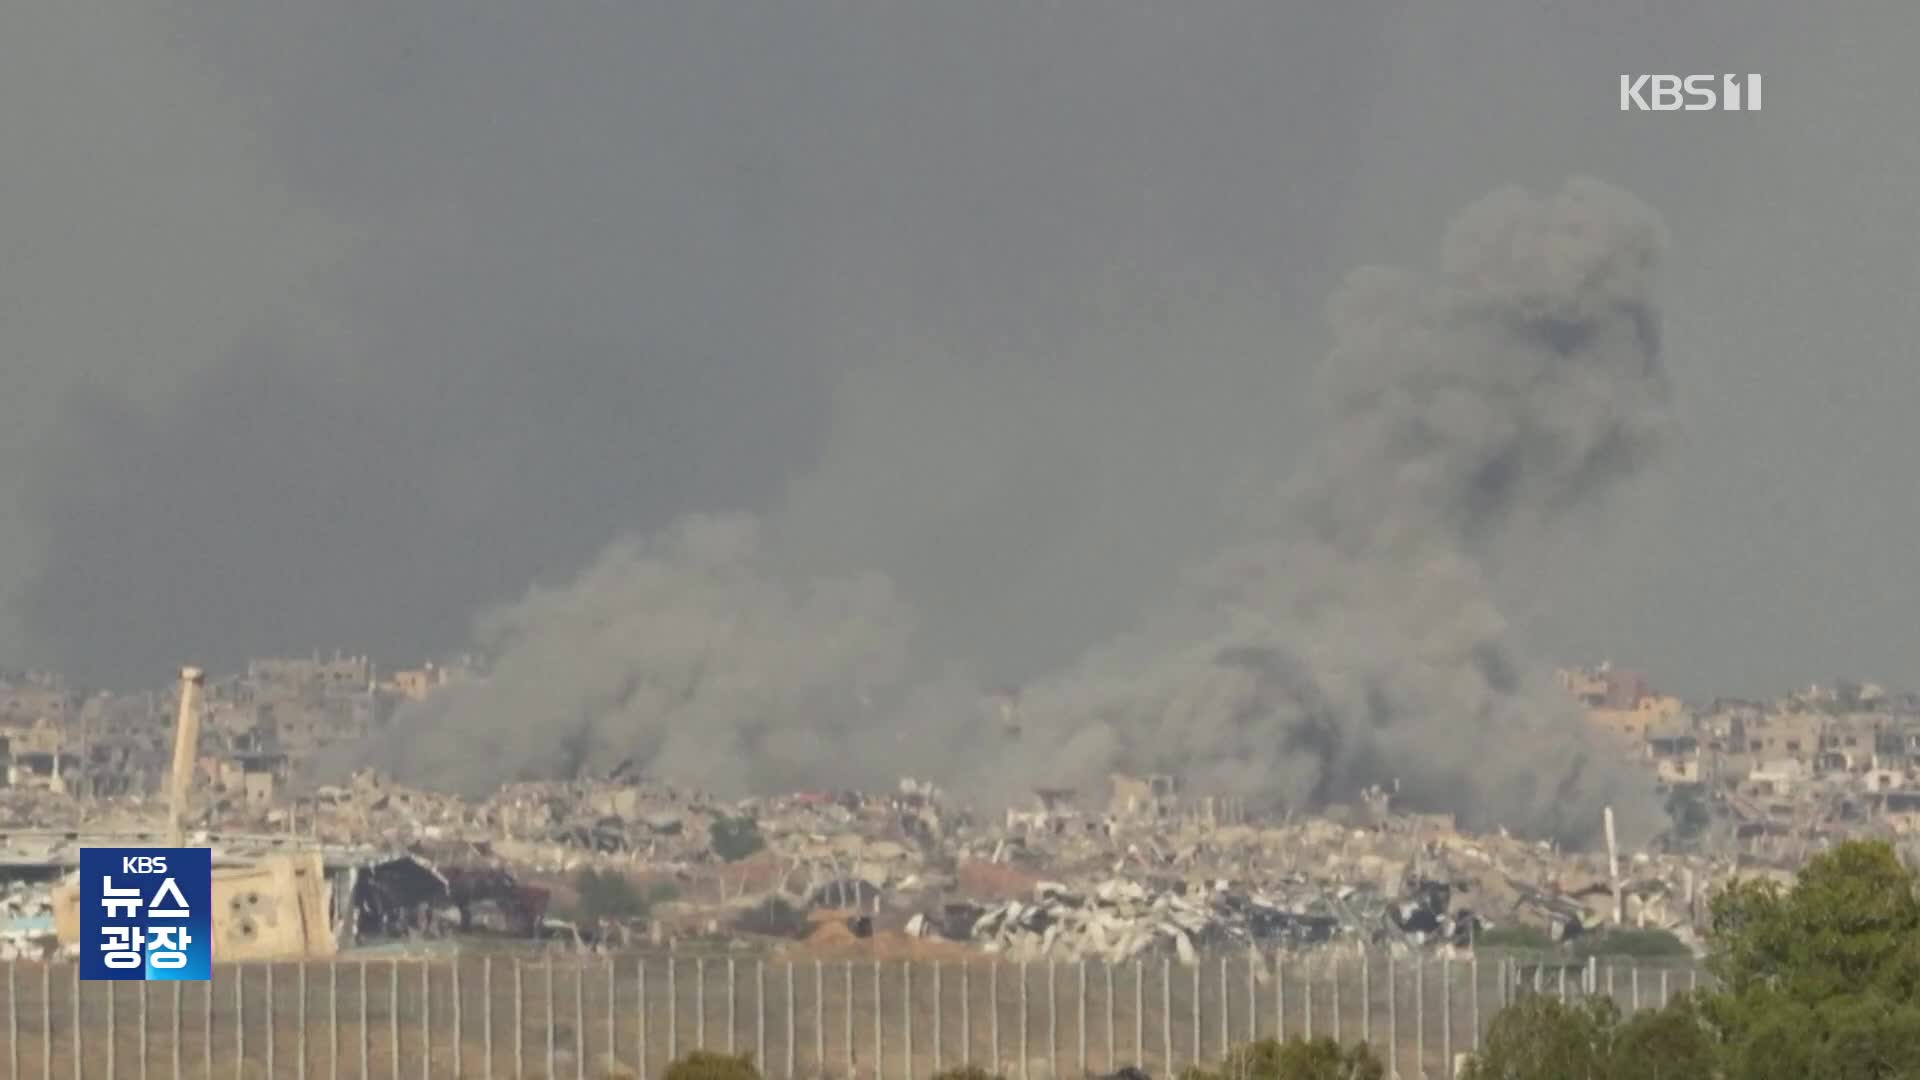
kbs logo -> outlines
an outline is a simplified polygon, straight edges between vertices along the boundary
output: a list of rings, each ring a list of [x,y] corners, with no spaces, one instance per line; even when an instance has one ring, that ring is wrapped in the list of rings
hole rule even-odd
[[[1621,111],[1760,111],[1762,106],[1762,76],[1758,74],[1727,75],[1623,75],[1619,77]]]
[[[206,848],[82,848],[80,855],[80,978],[84,981],[205,981],[211,977],[211,851]]]

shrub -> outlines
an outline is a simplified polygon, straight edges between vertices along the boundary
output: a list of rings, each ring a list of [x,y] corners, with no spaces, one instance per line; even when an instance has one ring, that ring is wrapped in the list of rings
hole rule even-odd
[[[678,892],[671,883],[658,882],[644,892],[637,890],[626,876],[614,870],[601,871],[584,867],[575,876],[573,885],[578,897],[575,912],[577,919],[584,923],[643,919],[649,916],[653,905],[673,898]]]
[[[573,885],[578,897],[576,912],[580,921],[592,923],[604,920],[640,917],[646,913],[646,900],[625,876],[615,871],[600,871],[590,868],[582,868],[575,876]]]
[[[1558,947],[1545,931],[1525,926],[1505,926],[1488,930],[1477,936],[1478,947],[1490,949],[1505,949],[1525,951],[1552,951]]]
[[[669,1064],[663,1080],[761,1080],[761,1075],[752,1060],[750,1054],[730,1055],[715,1052],[696,1050]]]
[[[1386,1074],[1385,1067],[1367,1045],[1358,1042],[1344,1047],[1331,1038],[1323,1037],[1309,1041],[1296,1036],[1283,1042],[1268,1038],[1234,1048],[1215,1072],[1189,1067],[1181,1073],[1181,1080],[1383,1080]]]
[[[709,831],[712,850],[725,862],[735,862],[745,859],[763,849],[765,843],[756,823],[751,817],[720,817],[711,824]]]
[[[759,905],[744,913],[735,920],[735,928],[743,932],[777,937],[794,938],[804,937],[810,927],[806,914],[778,896],[765,898]]]
[[[1618,929],[1599,934],[1574,939],[1574,951],[1576,956],[1584,959],[1589,956],[1646,958],[1691,957],[1692,951],[1672,933],[1661,929]]]
[[[932,1080],[1006,1080],[1001,1075],[989,1072],[978,1066],[969,1066],[949,1068],[933,1074]]]

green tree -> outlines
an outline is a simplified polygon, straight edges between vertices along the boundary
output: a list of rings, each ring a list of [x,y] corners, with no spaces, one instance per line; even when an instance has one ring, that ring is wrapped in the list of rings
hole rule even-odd
[[[1712,968],[1721,989],[1704,997],[1701,1010],[1722,1041],[1727,1074],[1740,1080],[1793,1076],[1844,1079],[1920,1076],[1920,890],[1891,847],[1881,842],[1848,841],[1809,861],[1789,891],[1770,881],[1741,881],[1712,901]]]
[[[1464,1080],[1588,1080],[1610,1076],[1614,1034],[1620,1019],[1618,1008],[1607,998],[1594,998],[1581,1003],[1563,1004],[1558,998],[1542,994],[1527,994],[1492,1017],[1481,1048],[1463,1074]]]
[[[1612,1080],[1704,1080],[1714,1075],[1715,1041],[1693,998],[1682,993],[1663,1009],[1640,1011],[1620,1024],[1613,1033],[1609,1063]]]
[[[1855,840],[1810,860],[1790,890],[1759,879],[1736,883],[1715,896],[1712,907],[1710,966],[1719,986],[1694,998],[1683,995],[1665,1008],[1622,1019],[1611,1002],[1602,1000],[1569,1007],[1548,996],[1530,995],[1497,1014],[1466,1076],[1473,1080],[1636,1080],[1646,1077],[1694,1080],[1914,1080],[1920,1077],[1920,885],[1887,844]]]

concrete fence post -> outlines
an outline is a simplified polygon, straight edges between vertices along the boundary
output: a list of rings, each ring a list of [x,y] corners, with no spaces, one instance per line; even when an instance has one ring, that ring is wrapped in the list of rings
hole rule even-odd
[[[17,975],[18,961],[9,961],[7,965],[9,1076],[21,1077],[19,1054],[19,1004]],[[176,1064],[175,1071],[177,1077],[179,1071]],[[175,1016],[179,1013],[176,1007]],[[178,1041],[176,1035],[175,1046]]]
[[[936,959],[932,966],[932,995],[933,999],[932,1018],[933,1025],[932,1038],[932,1068],[935,1075],[942,1071],[942,1047],[944,1002],[942,995],[942,964]]]
[[[464,1042],[462,989],[460,968],[461,964],[459,953],[453,955],[450,972],[450,996],[452,1015],[452,1036],[451,1041],[454,1075],[459,1076],[464,1075]]]
[[[1481,1030],[1479,1002],[1479,981],[1476,955],[1469,958],[1469,1001],[1471,1032],[1471,1049],[1477,1053],[1480,1049]]]
[[[989,963],[989,1006],[990,1048],[991,1060],[987,1071],[998,1075],[1004,1071],[999,1032],[999,1010],[998,975],[1000,968],[999,962],[996,958]]]
[[[183,983],[175,981],[171,989],[171,1034],[170,1061],[173,1080],[179,1080],[182,1075],[182,1037]],[[14,1075],[19,1075],[17,1068]]]
[[[236,964],[234,968],[234,991],[236,1006],[236,1057],[235,1068],[236,1076],[244,1079],[244,1064],[246,1056],[245,1041],[245,1012],[244,967]],[[79,1009],[80,1000],[79,993],[78,971],[77,966],[74,998],[76,1026],[80,1022]],[[75,1068],[76,1080],[80,1080],[80,1058],[76,1052]],[[76,1027],[76,1049],[79,1045],[79,1032]]]
[[[1330,954],[1328,963],[1330,980],[1331,1018],[1333,1037],[1337,1043],[1343,1040],[1342,1000],[1341,993],[1341,971],[1340,954],[1335,952]]]
[[[363,960],[358,967],[358,975],[359,1037],[357,1041],[359,1045],[360,1074],[363,1078],[371,1076],[370,1064],[372,1035],[369,1025],[368,1006],[368,964]]]
[[[1048,1076],[1058,1078],[1059,1072],[1057,985],[1057,973],[1055,960],[1049,959],[1046,966],[1047,988],[1046,996],[1048,1036]]]
[[[431,961],[424,959],[421,963],[421,999],[422,1003],[421,1018],[422,1074],[423,1080],[431,1080],[432,1072],[432,1017],[431,996],[432,982],[431,978],[432,966]]]
[[[483,1074],[484,1080],[494,1080],[494,1049],[492,1027],[492,980],[491,976],[492,956],[482,956],[481,974],[482,1038],[484,1054]]]
[[[1424,960],[1417,953],[1413,959],[1412,968],[1414,981],[1415,1023],[1415,1076],[1425,1076],[1426,1072],[1424,1007],[1426,983],[1424,976]]]
[[[400,985],[399,960],[389,961],[389,1029],[390,1075],[397,1079],[400,1075],[401,1064],[400,1047]]]
[[[963,960],[960,966],[960,1013],[962,1030],[961,1035],[961,1062],[963,1067],[970,1067],[972,1063],[971,1053],[972,1037],[970,1002],[970,975],[971,963]]]
[[[577,1080],[585,1080],[587,1052],[586,1033],[588,1022],[584,1006],[584,994],[586,963],[583,958],[577,958],[574,967],[574,1023],[576,1075]],[[429,1075],[422,1080],[431,1080]]]
[[[677,958],[669,954],[666,960],[667,1032],[666,1061],[670,1064],[678,1055],[677,986]]]
[[[706,957],[700,956],[695,959],[695,1029],[694,1050],[707,1050],[706,1023],[707,1007],[706,984]]]
[[[1137,958],[1134,963],[1134,976],[1135,1066],[1144,1069],[1146,1065],[1144,1042],[1145,1015],[1144,1010],[1144,963]]]
[[[1087,1031],[1087,976],[1085,959],[1078,961],[1078,1007],[1077,1011],[1079,1070],[1083,1076],[1087,1073],[1088,1062]]]
[[[755,1004],[756,1048],[753,1061],[757,1068],[767,1069],[766,1038],[766,988],[765,965],[763,960],[756,960],[755,969],[755,983],[756,991]],[[790,1035],[787,1043],[791,1047],[792,1039]]]
[[[1276,1039],[1284,1042],[1286,1038],[1286,1020],[1285,1013],[1286,991],[1285,973],[1286,969],[1284,952],[1276,948],[1274,955],[1273,971],[1276,990],[1275,999]]]
[[[1386,955],[1386,1076],[1391,1080],[1400,1075],[1400,980],[1394,979],[1394,951],[1389,946]]]
[[[1019,1019],[1020,1073],[1022,1080],[1031,1080],[1029,1033],[1029,1004],[1028,999],[1029,969],[1027,961],[1022,960],[1019,965]]]
[[[1114,963],[1109,959],[1104,962],[1105,1006],[1106,1071],[1110,1073],[1116,1070],[1117,1039],[1115,1029],[1116,1021]]]
[[[1302,959],[1302,1000],[1304,1011],[1303,1019],[1304,1025],[1304,1036],[1308,1041],[1313,1039],[1313,1007],[1314,1003],[1313,978],[1314,958],[1309,956]]]
[[[1172,1031],[1171,977],[1172,965],[1171,958],[1163,957],[1162,974],[1162,1001],[1163,1039],[1162,1049],[1165,1060],[1165,1073],[1170,1078],[1176,1076]]]
[[[513,960],[513,1037],[514,1075],[516,1079],[524,1074],[524,990],[523,967],[518,957]]]
[[[555,1075],[556,1063],[556,1025],[554,983],[554,962],[551,952],[546,956],[544,985],[545,989],[545,1006],[543,1017],[546,1034],[545,1043],[546,1053],[545,1062],[546,1080],[558,1080]]]
[[[789,960],[785,966],[785,1072],[787,1077],[792,1078],[796,1075],[795,988],[793,961]],[[823,1008],[820,989],[822,966],[820,960],[815,960],[815,1006],[816,1066],[823,1071],[825,1066],[824,1055],[819,1049],[823,1034]]]
[[[117,1041],[116,1018],[116,996],[117,982],[107,982],[105,997],[106,1001],[105,1018],[105,1050],[107,1074],[110,1078],[116,1075],[116,1045]],[[77,1058],[83,1053],[84,1041],[79,1019],[76,1015],[76,1029],[75,1052]]]
[[[1229,990],[1229,960],[1224,954],[1220,957],[1219,968],[1219,982],[1221,1051],[1223,1059],[1231,1042],[1231,1033],[1230,1024],[1231,1014]]]
[[[297,998],[297,1017],[298,1027],[296,1041],[296,1075],[299,1080],[306,1080],[307,1068],[308,989],[309,968],[305,960],[296,965],[299,979]],[[144,1072],[145,1056],[145,997],[143,992],[142,999],[142,1064]]]
[[[273,1075],[276,1065],[276,1022],[274,964],[269,962],[264,965],[264,1007],[266,1032],[265,1043],[266,1068],[269,1076]]]
[[[1203,1060],[1201,988],[1201,969],[1203,965],[1201,958],[1196,955],[1192,968],[1191,989],[1192,999],[1191,1008],[1192,1030],[1192,1063],[1198,1068]]]
[[[1246,996],[1248,1025],[1248,1042],[1258,1041],[1258,1012],[1257,971],[1261,960],[1256,947],[1249,945],[1247,960]]]
[[[51,964],[42,964],[41,969],[41,989],[40,1000],[42,1016],[41,1021],[42,1073],[44,1080],[53,1080],[52,1053],[52,1013]],[[206,1052],[210,1063],[211,1053],[210,1040],[206,1045]],[[212,983],[208,983],[208,1000],[210,1001]],[[210,1020],[207,1025],[210,1032]]]
[[[726,1046],[728,1055],[737,1054],[736,1038],[737,1032],[736,1013],[737,991],[736,960],[730,955],[726,962],[727,984],[727,1006],[726,1010],[727,1026]]]
[[[647,1016],[648,1004],[646,959],[642,956],[636,960],[636,1056],[635,1069],[639,1080],[646,1080],[648,1073],[648,1053]],[[491,1060],[491,1048],[489,1048],[489,1060]],[[490,1073],[487,1080],[492,1080]]]
[[[1370,966],[1370,952],[1363,947],[1360,956],[1360,990],[1362,1005],[1362,1041],[1371,1047],[1373,1039],[1372,1022],[1373,1009],[1371,993]]]
[[[328,987],[328,1068],[330,1080],[340,1080],[340,1067],[339,984],[340,963],[336,961],[328,965],[329,976]],[[363,1024],[360,1041],[365,1043],[366,1035]]]
[[[913,1080],[913,1055],[912,960],[906,960],[902,963],[903,1075],[906,1080]]]
[[[884,1080],[884,1041],[883,1037],[884,1015],[884,1001],[882,993],[882,966],[880,961],[876,960],[873,965],[874,1022],[873,1027],[874,1053],[874,1080]]]

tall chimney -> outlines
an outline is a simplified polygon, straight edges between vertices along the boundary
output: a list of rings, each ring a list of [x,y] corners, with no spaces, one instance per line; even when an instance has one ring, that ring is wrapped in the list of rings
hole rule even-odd
[[[188,800],[192,785],[197,749],[199,725],[199,700],[204,673],[197,667],[184,667],[181,672],[180,702],[176,725],[175,744],[169,795],[169,844],[175,847],[181,847]]]
[[[1613,902],[1613,924],[1618,927],[1623,921],[1622,884],[1619,874],[1618,852],[1613,808],[1609,805],[1603,809],[1603,819],[1605,838],[1608,854],[1609,883]]]

